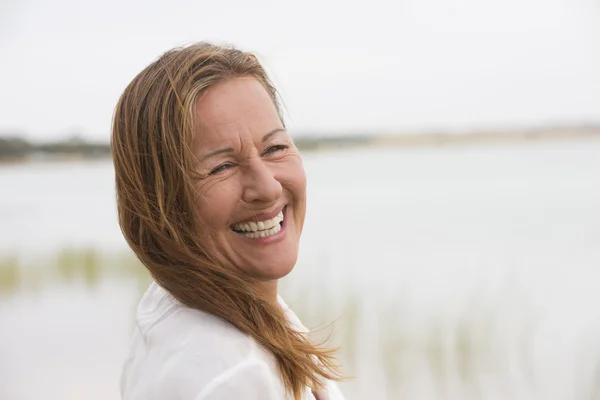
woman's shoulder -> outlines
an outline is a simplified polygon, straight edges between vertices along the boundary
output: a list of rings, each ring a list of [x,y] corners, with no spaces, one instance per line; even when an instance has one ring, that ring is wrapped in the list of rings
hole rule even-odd
[[[143,337],[152,338],[154,343],[160,343],[164,340],[163,344],[178,347],[185,343],[188,348],[193,344],[211,345],[226,344],[230,345],[234,342],[248,342],[250,338],[228,322],[209,313],[188,307],[182,304],[163,288],[153,282],[141,299],[138,308],[136,317],[138,328]]]
[[[175,390],[182,399],[195,399],[198,393],[230,375],[249,374],[259,373],[264,379],[273,379],[277,376],[272,357],[247,335],[240,331],[231,324],[211,314],[187,307],[180,303],[161,287],[153,282],[142,298],[137,311],[137,330],[129,359],[126,363],[122,378],[123,399],[153,398],[173,398],[160,396]],[[126,393],[144,392],[139,396]]]

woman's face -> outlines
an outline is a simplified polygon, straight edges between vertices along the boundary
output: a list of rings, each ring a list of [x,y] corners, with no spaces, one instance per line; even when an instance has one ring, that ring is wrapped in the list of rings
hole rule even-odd
[[[284,129],[276,108],[264,87],[255,79],[249,77],[231,79],[211,87],[200,97],[195,106],[195,139],[194,150],[199,162],[201,177],[198,183],[199,197],[196,204],[199,217],[198,230],[209,251],[224,265],[238,269],[250,276],[276,286],[277,280],[291,271],[297,259],[299,240],[305,217],[306,177],[300,156],[290,137]]]

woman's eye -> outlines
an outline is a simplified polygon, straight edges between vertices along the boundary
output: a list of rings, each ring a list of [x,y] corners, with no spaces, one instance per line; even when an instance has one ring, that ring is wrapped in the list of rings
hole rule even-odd
[[[284,145],[275,145],[266,149],[263,154],[268,154],[287,149],[290,146]]]
[[[217,167],[210,171],[210,175],[212,175],[217,174],[230,168],[233,167],[233,164],[229,163],[225,163]]]

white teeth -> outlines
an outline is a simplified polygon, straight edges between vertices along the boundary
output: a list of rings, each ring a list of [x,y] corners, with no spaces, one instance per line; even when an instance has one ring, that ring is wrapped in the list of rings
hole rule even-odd
[[[250,222],[234,224],[232,228],[239,233],[241,233],[245,236],[251,238],[267,237],[276,234],[281,228],[280,221],[281,223],[284,219],[282,210],[273,218],[269,220],[256,222],[252,221]]]
[[[249,238],[259,238],[271,236],[277,233],[281,230],[281,226],[277,223],[274,227],[267,230],[252,232],[247,232],[241,233],[245,236]]]

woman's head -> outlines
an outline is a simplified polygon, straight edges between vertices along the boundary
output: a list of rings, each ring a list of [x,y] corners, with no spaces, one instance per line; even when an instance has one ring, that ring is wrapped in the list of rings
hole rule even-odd
[[[305,176],[300,157],[280,118],[275,104],[262,83],[251,75],[226,79],[207,89],[194,104],[194,143],[192,147],[199,162],[198,168],[199,176],[197,187],[200,193],[195,204],[199,220],[198,231],[206,248],[221,264],[235,268],[248,275],[274,287],[276,280],[287,274],[294,266],[297,256],[299,239],[305,215]],[[277,291],[271,289],[271,295]]]
[[[283,124],[275,90],[255,55],[232,48],[200,43],[167,52],[136,76],[122,94],[115,111],[111,144],[115,169],[119,221],[126,240],[157,282],[184,304],[207,311],[226,319],[257,340],[276,356],[287,388],[297,396],[303,384],[317,385],[321,377],[332,377],[333,366],[330,352],[315,347],[288,327],[282,312],[262,297],[276,294],[276,281],[294,268],[305,212],[305,177],[300,157]]]
[[[305,205],[305,178],[300,157],[283,124],[275,90],[255,56],[237,50],[203,43],[168,52],[138,75],[126,90],[117,107],[113,139],[120,211],[121,215],[146,213],[133,227],[129,217],[123,227],[126,237],[137,246],[145,239],[140,232],[148,228],[156,239],[183,247],[193,244],[189,251],[198,251],[228,267],[263,282],[271,282],[289,273],[296,260],[298,242],[304,219]]]

